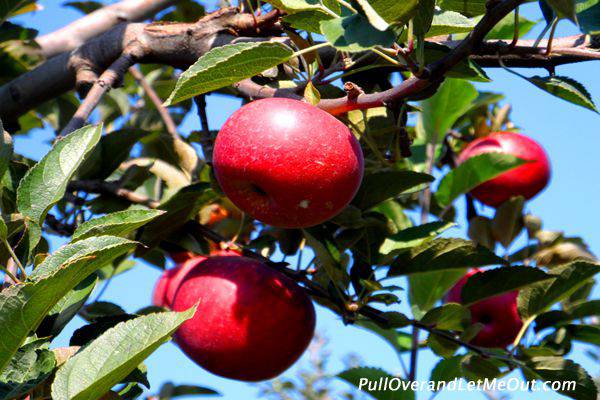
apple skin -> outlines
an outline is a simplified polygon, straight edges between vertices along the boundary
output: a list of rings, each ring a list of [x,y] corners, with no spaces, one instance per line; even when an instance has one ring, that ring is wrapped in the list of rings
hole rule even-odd
[[[175,341],[188,356],[199,365],[210,372],[227,378],[245,381],[258,381],[273,378],[288,369],[305,351],[313,336],[315,325],[315,310],[310,298],[295,282],[279,272],[270,268],[259,261],[244,257],[218,256],[203,260],[188,274],[177,290],[173,304],[174,311],[184,311],[198,303],[197,313],[177,330],[174,336]]]
[[[510,132],[497,132],[473,141],[462,151],[458,159],[459,164],[474,156],[491,152],[500,152],[513,155],[530,161],[530,162],[508,171],[474,188],[470,193],[477,199],[488,206],[497,207],[513,196],[522,196],[529,200],[545,188],[550,179],[551,171],[549,159],[543,148],[534,140],[521,134]]]
[[[215,175],[224,192],[235,205],[259,221],[281,228],[296,228],[314,226],[335,216],[352,200],[360,185],[363,175],[364,163],[362,151],[358,142],[346,126],[328,113],[301,101],[282,98],[272,98],[254,101],[240,108],[225,122],[216,139],[213,154],[213,164]]]
[[[152,304],[159,307],[171,308],[172,302],[178,287],[190,270],[208,257],[201,255],[194,255],[194,253],[187,251],[172,253],[171,258],[177,263],[173,268],[165,270],[157,282],[153,292]],[[233,250],[218,250],[211,251],[211,255],[220,256],[239,256],[242,254]]]
[[[514,341],[523,324],[517,309],[517,299],[518,291],[513,291],[485,299],[470,306],[471,317],[472,323],[483,323],[483,327],[471,342],[473,344],[477,346],[489,348],[502,348],[507,346]],[[468,279],[472,276],[483,271],[479,269],[473,269],[463,276],[447,294],[445,300],[449,302],[462,303],[461,298],[461,292]]]

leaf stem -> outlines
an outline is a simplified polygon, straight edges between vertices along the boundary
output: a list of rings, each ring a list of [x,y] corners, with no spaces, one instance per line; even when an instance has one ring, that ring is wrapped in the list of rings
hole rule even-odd
[[[289,57],[292,58],[297,57],[320,48],[327,47],[331,47],[331,44],[328,42],[324,42],[306,48],[295,52]]]
[[[17,283],[21,283],[19,279],[7,268],[3,266],[0,266],[0,268],[13,282]]]
[[[10,245],[6,239],[3,239],[4,244],[8,251],[11,257],[12,258],[19,269],[22,275],[23,279],[27,279],[27,274],[25,269],[20,261],[14,252]]]
[[[373,48],[372,51],[378,55],[383,58],[387,61],[395,65],[400,65],[399,61],[389,56],[379,49],[377,48]]]
[[[513,351],[515,350],[520,343],[526,332],[529,326],[533,321],[535,319],[535,315],[525,320],[521,329],[517,335],[513,343]]]
[[[557,16],[553,21],[549,36],[548,42],[547,43],[545,55],[549,55],[551,53],[552,49],[552,44],[554,37],[557,25],[559,20]]]
[[[336,0],[339,4],[345,7],[351,11],[356,14],[357,12],[357,10],[353,7],[349,3],[344,0]],[[336,16],[337,18],[337,15]]]

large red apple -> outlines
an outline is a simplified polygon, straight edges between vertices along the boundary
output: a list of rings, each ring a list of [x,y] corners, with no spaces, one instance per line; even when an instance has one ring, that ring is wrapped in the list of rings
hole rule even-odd
[[[198,307],[194,317],[183,324],[174,335],[177,344],[192,360],[210,372],[228,378],[246,381],[258,381],[272,378],[280,374],[293,364],[306,349],[313,335],[315,326],[315,310],[309,297],[295,282],[279,272],[258,261],[244,257],[218,256],[200,260],[179,285],[173,303],[174,311],[183,311],[195,305]]]
[[[216,139],[213,155],[214,173],[224,192],[236,206],[258,220],[274,226],[286,228],[308,227],[324,222],[337,214],[352,200],[360,185],[363,173],[363,156],[359,143],[346,126],[328,113],[301,101],[281,98],[271,98],[252,102],[237,110],[224,124]]]
[[[472,323],[482,323],[483,327],[471,342],[472,344],[483,347],[505,347],[514,341],[522,326],[522,321],[518,314],[517,305],[517,299],[518,291],[513,291],[485,299],[470,306],[471,317]],[[452,302],[461,303],[461,292],[469,277],[483,271],[479,269],[473,269],[458,281],[454,287],[450,290],[446,296],[446,302]]]
[[[474,140],[461,152],[458,160],[459,164],[474,156],[491,152],[499,152],[516,156],[531,161],[506,172],[478,186],[471,192],[474,197],[485,204],[496,207],[512,197],[521,196],[530,199],[544,189],[550,179],[551,171],[549,160],[543,148],[534,140],[521,134],[510,132],[497,132],[485,137]]]

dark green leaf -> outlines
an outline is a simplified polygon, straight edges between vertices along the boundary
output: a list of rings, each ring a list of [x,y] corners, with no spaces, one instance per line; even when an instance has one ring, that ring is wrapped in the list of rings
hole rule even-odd
[[[0,25],[16,11],[24,5],[30,2],[30,0],[0,0]]]
[[[518,307],[519,313],[523,319],[532,318],[547,310],[554,304],[566,298],[577,289],[586,283],[586,281],[600,271],[600,265],[594,263],[582,261],[576,261],[565,265],[553,268],[552,272],[556,277],[548,281],[542,281],[527,287],[519,292],[518,301]]]
[[[539,88],[557,97],[572,103],[583,107],[598,113],[598,110],[592,99],[590,94],[584,86],[580,83],[571,78],[562,76],[546,76],[548,77],[533,76],[535,77],[525,78]]]
[[[497,256],[485,247],[476,245],[470,241],[462,239],[452,239],[444,238],[430,241],[402,253],[396,258],[390,268],[388,276],[392,276],[426,272],[444,270],[472,267],[497,264],[506,264],[505,260]]]
[[[588,343],[596,346],[600,346],[600,327],[595,325],[579,325],[571,324],[566,326],[566,328],[572,340]]]
[[[167,211],[144,227],[141,239],[142,242],[151,246],[156,244],[161,240],[170,236],[192,218],[196,216],[202,207],[216,199],[216,193],[212,191],[209,184],[205,183],[198,183],[184,187],[180,190],[168,200],[159,206],[159,210]]]
[[[600,315],[600,300],[592,300],[576,304],[565,310],[553,310],[540,314],[536,319],[534,328],[536,332],[551,326],[559,326],[571,321],[587,317]]]
[[[44,339],[38,339],[26,344],[18,350],[5,369],[0,375],[0,399],[5,400],[17,398],[21,398],[28,392],[48,378],[54,369],[56,364],[55,356],[52,351],[48,350],[49,343]]]
[[[574,362],[560,357],[534,357],[527,366],[533,374],[535,374],[539,379],[547,381],[557,381],[561,382],[562,390],[557,391],[564,395],[577,400],[596,400],[598,392],[594,382],[587,372],[581,366]],[[570,380],[575,382],[574,388],[568,383]]]
[[[509,154],[505,154],[496,152],[490,152],[477,155],[468,159],[446,174],[442,179],[435,194],[436,199],[441,206],[444,207],[452,203],[452,201],[462,194],[466,193],[483,183],[494,178],[503,173],[518,167],[526,163],[527,161]]]
[[[592,35],[596,35],[600,34],[600,0],[578,0],[576,4],[577,20],[582,32]]]
[[[195,308],[181,313],[169,312],[152,314],[140,317],[121,323],[110,329],[77,353],[58,369],[52,387],[52,398],[56,400],[78,400],[99,398],[124,378],[161,345],[169,340],[174,331],[183,323],[194,315]]]
[[[470,324],[471,317],[468,309],[461,305],[456,303],[448,303],[430,310],[421,318],[421,322],[427,325],[432,325],[441,330],[449,330],[462,331],[466,329]]]
[[[106,179],[118,168],[121,163],[127,159],[132,148],[139,140],[151,133],[140,129],[122,129],[103,136],[94,151],[90,153],[81,165],[77,173],[78,179]]]
[[[565,18],[570,20],[575,23],[577,22],[576,13],[575,0],[545,0],[548,4],[554,11],[556,15],[560,18]]]
[[[181,75],[174,90],[165,102],[166,106],[178,103],[182,101],[229,85],[258,74],[267,69],[278,65],[286,61],[292,56],[293,52],[290,48],[280,43],[262,42],[242,42],[214,48],[205,54],[194,64]]]
[[[219,393],[212,389],[204,387],[192,385],[175,385],[170,382],[167,382],[161,387],[158,398],[162,399],[170,399],[187,396],[219,395]]]
[[[103,7],[102,3],[95,1],[70,1],[62,4],[64,6],[73,8],[84,14],[88,14],[99,9]]]
[[[524,226],[523,221],[523,209],[525,200],[521,195],[510,199],[501,204],[496,210],[496,212],[491,224],[491,231],[495,240],[499,242],[504,248],[508,248],[513,241],[522,230]]]
[[[328,41],[340,51],[357,52],[368,50],[376,46],[390,47],[394,43],[395,35],[391,30],[381,31],[372,26],[366,18],[358,13],[353,15],[324,21],[320,22],[321,31]]]
[[[474,275],[469,278],[463,288],[461,294],[462,300],[464,304],[469,304],[507,292],[520,289],[526,286],[553,278],[553,276],[546,273],[540,269],[532,267],[520,266],[511,266],[492,269]]]
[[[96,275],[92,274],[80,283],[72,290],[59,300],[49,312],[47,317],[43,321],[37,331],[39,336],[57,336],[78,312],[83,305],[88,299],[95,287],[98,279]]]
[[[463,370],[467,376],[474,380],[484,378],[492,379],[498,377],[500,374],[499,368],[490,360],[474,354],[469,354],[471,355],[466,356],[462,363]]]
[[[395,234],[386,237],[380,249],[380,253],[387,255],[391,253],[395,253],[399,250],[419,245],[428,240],[430,240],[436,237],[443,232],[452,227],[456,226],[454,222],[436,221],[408,228],[402,230]]]
[[[427,174],[410,171],[383,171],[365,175],[358,192],[351,203],[363,210],[369,209],[388,199],[398,196],[404,192],[416,187],[430,182],[434,179],[431,175]]]

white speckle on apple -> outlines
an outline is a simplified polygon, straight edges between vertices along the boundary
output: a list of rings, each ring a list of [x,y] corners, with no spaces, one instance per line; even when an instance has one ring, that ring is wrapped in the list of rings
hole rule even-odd
[[[309,207],[310,201],[308,200],[302,200],[301,202],[300,200],[299,207],[306,209]]]

